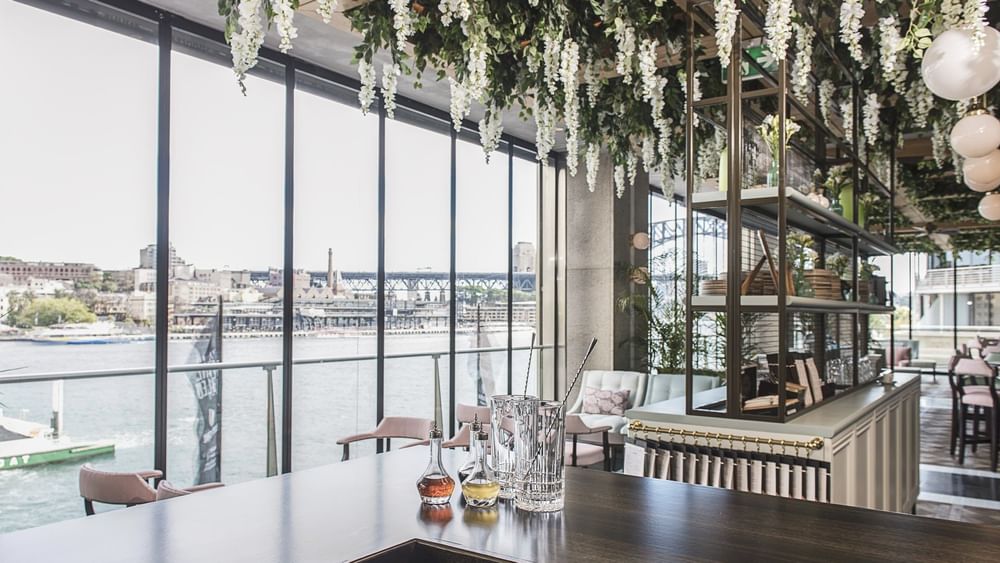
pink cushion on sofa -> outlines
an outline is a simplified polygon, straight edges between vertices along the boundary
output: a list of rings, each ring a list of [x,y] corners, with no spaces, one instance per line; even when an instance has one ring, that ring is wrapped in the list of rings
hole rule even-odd
[[[889,350],[886,350],[887,361],[891,359],[891,366],[906,366],[912,358],[911,357],[911,349],[908,347],[894,347],[893,349],[892,358],[888,358],[889,354]]]
[[[588,414],[598,414],[624,416],[624,411],[628,408],[628,400],[631,390],[627,389],[615,390],[601,389],[594,387],[586,387],[583,405],[583,413]]]

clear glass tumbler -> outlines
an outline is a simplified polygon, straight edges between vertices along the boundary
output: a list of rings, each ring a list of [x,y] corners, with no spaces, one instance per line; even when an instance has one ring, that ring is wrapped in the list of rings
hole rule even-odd
[[[514,435],[516,464],[515,469],[515,505],[520,509],[536,512],[548,512],[562,510],[564,502],[564,482],[565,415],[563,402],[538,400],[533,402],[526,401],[515,404],[515,430]]]
[[[529,401],[537,402],[537,398],[525,395],[498,395],[491,398],[491,466],[501,487],[499,497],[503,499],[514,499],[515,493],[514,468],[515,464],[514,447],[514,438],[515,426],[514,419],[515,405],[520,402]]]

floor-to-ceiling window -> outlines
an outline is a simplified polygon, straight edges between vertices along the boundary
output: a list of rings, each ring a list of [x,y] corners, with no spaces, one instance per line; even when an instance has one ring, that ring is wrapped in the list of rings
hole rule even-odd
[[[423,122],[420,116],[397,108],[396,119],[387,119],[386,132],[385,289],[385,385],[384,412],[386,416],[408,416],[433,417],[435,369],[439,373],[443,412],[443,431],[448,434],[449,379],[450,375],[449,344],[451,289],[449,274],[451,269],[451,144],[447,123],[440,121],[434,129],[418,126],[412,122]]]
[[[84,515],[76,484],[79,459],[36,466],[43,450],[63,450],[66,444],[114,443],[114,451],[88,460],[109,469],[126,470],[153,466],[153,365],[155,298],[145,280],[139,252],[156,238],[156,61],[155,24],[109,10],[128,36],[8,0],[0,0],[0,63],[8,80],[0,91],[0,341],[0,377],[131,368],[137,373],[128,377],[79,379],[70,374],[63,380],[0,385],[0,423],[5,447],[0,455],[0,533]],[[57,442],[47,429],[61,430]],[[39,441],[16,439],[37,434]]]
[[[340,361],[344,358],[375,355],[377,338],[378,118],[374,112],[364,116],[356,107],[357,93],[304,73],[297,73],[295,97],[295,204],[294,259],[296,266],[294,296],[294,382],[293,467],[300,469],[340,460],[336,439],[370,429],[376,422],[376,360]],[[354,457],[375,451],[371,442],[354,445],[351,452]]]
[[[539,233],[540,223],[540,192],[538,180],[539,164],[531,155],[515,150],[512,161],[508,162],[512,167],[512,179],[511,210],[512,228],[510,240],[513,285],[511,289],[511,342],[515,349],[512,353],[511,393],[538,394],[539,367],[544,352],[540,350],[528,351],[534,334],[536,347],[542,344],[539,332],[539,324],[542,311],[539,295],[539,285],[544,281],[541,277]]]
[[[271,381],[272,411],[280,405],[282,301],[285,290],[282,283],[283,245],[284,69],[264,59],[246,79],[246,96],[236,86],[225,47],[191,34],[175,30],[171,60],[170,121],[170,233],[172,260],[170,280],[170,366],[189,365],[212,361],[227,363],[261,362],[260,366],[170,374],[168,473],[172,482],[190,483],[196,472],[199,441],[212,438],[206,429],[191,430],[202,423],[198,378],[221,374],[221,412],[207,415],[221,418],[221,479],[229,483],[267,476],[269,445],[281,432],[268,432],[268,377]],[[216,328],[221,321],[221,343]]]
[[[456,146],[457,181],[456,220],[456,298],[457,302],[456,351],[467,351],[455,357],[456,402],[469,405],[488,405],[491,395],[507,393],[508,287],[508,163],[506,154],[494,150],[488,163],[480,144],[458,139]],[[467,350],[498,347],[503,351],[471,352]]]

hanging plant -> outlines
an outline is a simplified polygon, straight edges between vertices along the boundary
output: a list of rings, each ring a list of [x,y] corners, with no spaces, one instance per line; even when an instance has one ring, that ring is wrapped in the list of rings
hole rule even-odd
[[[863,108],[863,129],[866,145],[869,149],[873,149],[878,141],[880,121],[879,116],[880,106],[877,93],[872,92],[868,92],[864,98],[865,102]]]
[[[829,127],[831,123],[831,110],[833,99],[836,89],[833,82],[828,79],[823,79],[820,84],[818,95],[819,99],[818,103],[821,116],[825,124]]]
[[[812,67],[812,59],[815,30],[810,26],[801,23],[795,26],[796,33],[795,37],[796,51],[796,56],[792,70],[792,75],[791,79],[793,96],[806,106],[809,102],[808,91],[811,85],[810,78]]]
[[[765,19],[766,44],[769,51],[779,61],[785,60],[788,43],[792,34],[792,19],[795,12],[792,0],[771,0],[768,4]]]
[[[844,0],[840,8],[840,39],[847,46],[849,53],[853,59],[864,67],[865,61],[861,45],[862,37],[862,19],[864,16],[864,8],[861,0]]]
[[[715,36],[719,59],[723,69],[727,68],[731,57],[733,36],[735,34],[740,12],[736,0],[714,0],[714,7],[716,15],[716,23]]]

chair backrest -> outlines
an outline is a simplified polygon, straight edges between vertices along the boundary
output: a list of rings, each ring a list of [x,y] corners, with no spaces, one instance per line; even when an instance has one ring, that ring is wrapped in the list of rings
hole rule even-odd
[[[650,374],[648,378],[648,382],[643,405],[647,405],[675,398],[684,395],[686,386],[685,374]],[[693,375],[693,392],[699,392],[718,387],[720,378],[713,376]]]
[[[990,377],[994,375],[994,369],[984,360],[976,358],[959,358],[953,369],[954,373],[958,375],[966,375],[973,376]]]
[[[898,366],[901,361],[907,361],[912,360],[912,349],[908,346],[897,346],[891,349],[891,357],[889,348],[885,350],[886,360],[890,366]]]
[[[80,468],[79,479],[79,488],[81,497],[88,501],[117,505],[132,505],[156,501],[156,492],[139,473],[123,472],[109,472],[96,469],[89,464],[85,464]]]
[[[456,415],[458,422],[465,424],[473,422],[478,415],[479,422],[486,424],[490,423],[490,406],[478,406],[459,403],[456,406]]]
[[[191,492],[179,487],[177,487],[168,481],[161,481],[158,485],[156,491],[156,500],[159,501],[191,494]]]
[[[422,440],[427,438],[434,421],[430,419],[415,417],[385,417],[378,425],[373,433],[374,437],[385,438],[406,438]]]
[[[566,412],[577,413],[581,411],[584,397],[584,388],[593,387],[603,390],[619,390],[626,389],[630,391],[626,408],[632,408],[643,403],[645,395],[647,374],[638,372],[620,371],[586,370],[581,376],[581,383],[577,390],[577,397],[572,408]]]

